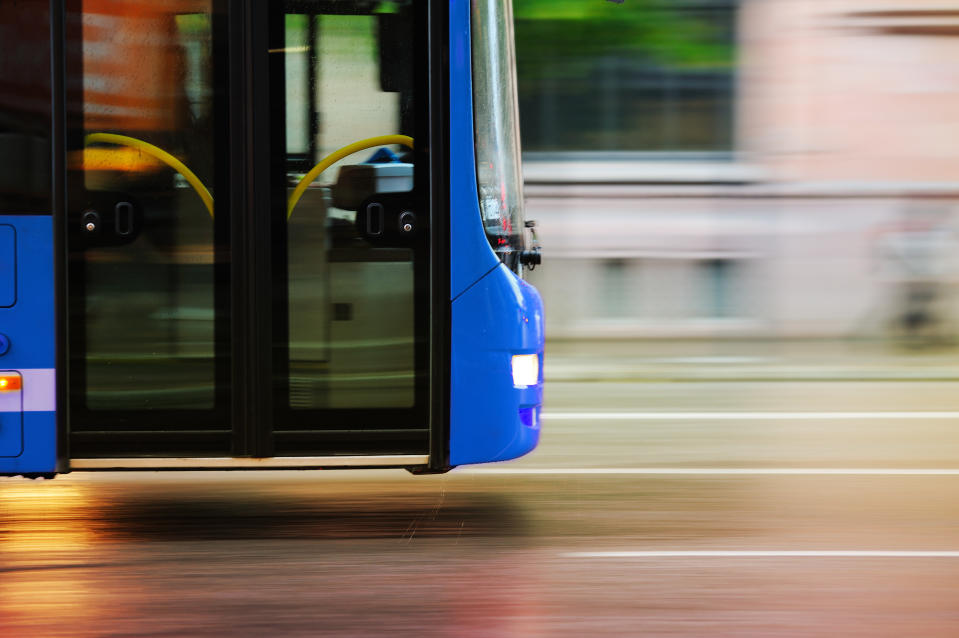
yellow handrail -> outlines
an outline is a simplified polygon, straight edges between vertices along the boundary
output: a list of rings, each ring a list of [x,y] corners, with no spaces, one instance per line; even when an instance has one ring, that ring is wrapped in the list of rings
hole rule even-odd
[[[173,155],[154,145],[139,139],[123,135],[104,133],[92,133],[85,136],[85,143],[89,144],[98,142],[129,146],[142,151],[163,162],[175,170],[184,177],[197,193],[203,202],[211,217],[215,216],[212,196],[207,188],[187,166]]]
[[[403,135],[383,135],[358,141],[343,147],[329,154],[311,169],[299,182],[290,196],[288,202],[287,219],[291,216],[294,208],[307,188],[322,172],[341,159],[356,152],[364,150],[372,147],[393,144],[398,144],[413,148],[413,138]]]
[[[99,142],[123,145],[138,149],[165,163],[182,175],[198,194],[212,218],[214,214],[213,198],[208,189],[184,163],[169,153],[154,145],[139,139],[123,135],[106,133],[91,133],[84,138],[87,144]],[[397,144],[413,148],[413,138],[403,135],[385,135],[364,139],[347,145],[329,154],[313,167],[298,183],[288,201],[287,218],[291,216],[293,210],[308,186],[324,171],[337,161],[354,153],[377,146]]]

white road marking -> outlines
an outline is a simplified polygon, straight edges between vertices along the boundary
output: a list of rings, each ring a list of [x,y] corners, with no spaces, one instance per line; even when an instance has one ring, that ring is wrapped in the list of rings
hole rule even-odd
[[[655,467],[643,468],[465,468],[453,470],[458,474],[537,475],[760,475],[851,475],[874,476],[959,476],[959,469],[947,468],[914,469],[882,468],[664,468]]]
[[[856,420],[871,419],[936,420],[959,419],[959,411],[900,411],[854,412],[843,411],[831,412],[814,412],[801,411],[797,412],[544,412],[542,418],[548,420],[738,420]]]
[[[719,550],[713,551],[709,550],[703,551],[689,550],[691,551],[617,551],[569,552],[561,555],[567,558],[607,558],[611,559],[630,558],[678,558],[691,557],[782,558],[812,557],[817,558],[959,558],[959,551],[900,551],[896,550],[888,551],[871,550],[861,551],[852,550],[828,551],[813,550],[805,551],[740,551],[736,550],[726,551]]]

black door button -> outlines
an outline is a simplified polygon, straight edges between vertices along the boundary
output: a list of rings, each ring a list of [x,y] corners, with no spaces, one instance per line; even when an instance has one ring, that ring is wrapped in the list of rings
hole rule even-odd
[[[88,210],[83,213],[81,217],[81,227],[84,232],[90,234],[98,232],[100,228],[100,216],[98,212],[93,210]]]
[[[415,212],[413,193],[404,192],[402,193],[382,193],[373,195],[362,203],[357,211],[355,226],[357,232],[366,242],[376,247],[411,247],[421,240],[425,240],[426,235],[424,225]]]
[[[400,214],[398,223],[400,232],[406,234],[413,233],[416,229],[416,217],[411,211],[405,211]]]

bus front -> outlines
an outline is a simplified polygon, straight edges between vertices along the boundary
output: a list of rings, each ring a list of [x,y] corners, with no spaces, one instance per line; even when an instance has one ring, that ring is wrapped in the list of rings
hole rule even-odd
[[[512,13],[510,0],[477,0],[451,3],[450,27],[451,189],[451,249],[452,351],[450,460],[452,465],[512,459],[528,452],[538,443],[542,400],[544,338],[542,302],[536,289],[521,279],[525,269],[539,262],[538,248],[527,247],[523,203]]]
[[[537,445],[542,400],[543,317],[541,299],[522,274],[539,256],[525,238],[510,3],[490,0],[311,0],[229,3],[201,0],[27,1],[0,4],[0,161],[0,364],[0,474],[48,475],[70,470],[396,467],[438,473],[459,465],[517,458]]]

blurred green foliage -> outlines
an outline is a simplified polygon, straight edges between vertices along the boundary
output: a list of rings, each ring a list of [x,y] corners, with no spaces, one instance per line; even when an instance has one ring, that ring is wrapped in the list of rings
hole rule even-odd
[[[551,60],[550,68],[568,73],[587,71],[592,60],[608,56],[628,56],[640,64],[695,68],[731,68],[734,58],[734,47],[731,40],[715,22],[709,19],[710,7],[729,4],[707,0],[695,3],[682,0],[627,0],[621,5],[602,0],[514,0],[518,62],[522,68],[527,61]]]
[[[599,0],[514,0],[517,71],[523,144],[527,151],[727,151],[731,147],[735,56],[735,28],[738,0],[625,0],[622,4]]]

